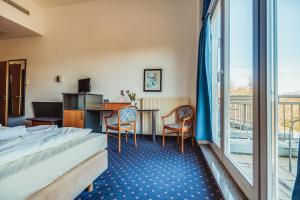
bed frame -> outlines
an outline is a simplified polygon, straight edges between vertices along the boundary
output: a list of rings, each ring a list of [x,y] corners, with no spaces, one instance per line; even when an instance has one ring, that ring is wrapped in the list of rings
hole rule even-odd
[[[90,193],[93,189],[93,181],[103,173],[108,167],[108,163],[107,150],[105,150],[94,155],[85,161],[75,167],[66,173],[62,176],[58,178],[47,186],[34,194],[27,198],[27,200],[54,200],[52,199],[59,200],[71,200],[75,198],[86,188]]]

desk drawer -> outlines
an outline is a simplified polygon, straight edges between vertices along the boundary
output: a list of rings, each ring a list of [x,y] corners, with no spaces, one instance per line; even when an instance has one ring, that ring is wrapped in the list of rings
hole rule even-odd
[[[125,106],[131,105],[131,103],[126,103],[128,102],[124,103],[120,102],[113,103],[115,102],[111,102],[109,103],[103,103],[102,106],[103,109],[110,109],[115,110]]]

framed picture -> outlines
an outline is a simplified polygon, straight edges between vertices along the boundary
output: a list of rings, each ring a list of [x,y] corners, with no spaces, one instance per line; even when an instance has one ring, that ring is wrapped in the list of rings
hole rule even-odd
[[[161,92],[162,90],[162,69],[145,69],[144,72],[144,92]]]

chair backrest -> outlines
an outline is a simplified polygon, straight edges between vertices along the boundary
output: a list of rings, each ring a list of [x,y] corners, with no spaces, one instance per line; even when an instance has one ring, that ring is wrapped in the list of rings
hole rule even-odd
[[[126,106],[124,107],[123,107],[118,110],[118,114],[121,125],[122,123],[135,122],[137,118],[137,108],[134,106]]]
[[[193,107],[189,105],[182,105],[184,106],[180,106],[176,109],[177,111],[177,118],[178,120],[182,120],[186,118],[192,117],[194,116],[194,112],[195,112]]]

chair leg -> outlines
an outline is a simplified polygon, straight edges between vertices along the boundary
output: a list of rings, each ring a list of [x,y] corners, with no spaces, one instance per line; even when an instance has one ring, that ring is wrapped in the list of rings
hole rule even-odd
[[[191,130],[192,134],[192,147],[194,147],[195,138],[194,137],[194,130],[193,125]]]
[[[180,133],[178,131],[177,136],[177,142],[179,145],[179,135]]]
[[[128,131],[125,131],[126,144],[128,141]]]
[[[121,151],[121,133],[119,129],[118,134],[118,150],[120,154]]]
[[[134,127],[134,143],[136,148],[137,148],[137,144],[136,131],[136,127]]]
[[[107,140],[108,142],[108,129],[106,127],[106,132]]]
[[[91,183],[87,188],[88,193],[89,192],[92,192],[93,190],[93,183]]]
[[[183,155],[184,151],[184,133],[185,132],[181,131],[181,152]]]
[[[164,148],[165,145],[165,129],[163,127],[162,137],[163,135],[163,141],[162,142]]]

